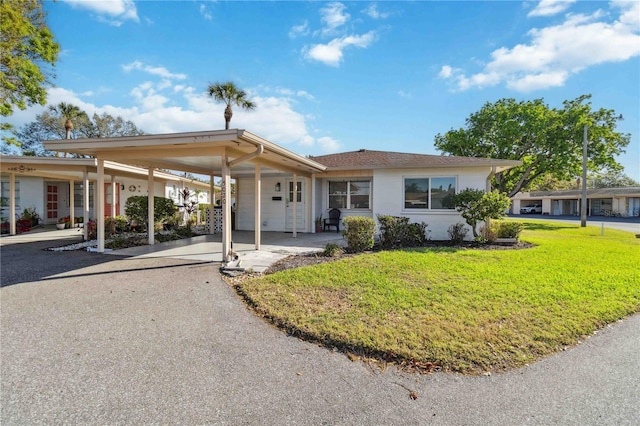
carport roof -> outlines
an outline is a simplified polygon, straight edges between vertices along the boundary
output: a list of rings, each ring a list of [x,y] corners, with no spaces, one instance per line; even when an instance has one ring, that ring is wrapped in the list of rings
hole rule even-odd
[[[53,179],[82,181],[86,170],[90,180],[97,180],[97,160],[93,158],[68,158],[16,156],[0,155],[0,170],[3,174],[8,173],[14,173],[19,175],[43,177]],[[148,173],[146,169],[110,161],[105,161],[105,174],[136,179],[147,179]],[[209,184],[186,178],[162,171],[155,171],[154,175],[157,179],[177,182],[182,181],[204,189],[209,189]]]
[[[314,161],[283,148],[261,137],[242,129],[208,131],[93,139],[73,139],[45,141],[44,145],[47,150],[75,153],[142,167],[156,167],[208,175],[220,173],[222,169],[222,156],[227,154],[227,162],[256,152],[259,146],[263,146],[263,153],[249,160],[233,165],[231,176],[254,175],[256,163],[263,167],[261,174],[282,172],[295,173],[305,176],[323,172],[327,167]]]

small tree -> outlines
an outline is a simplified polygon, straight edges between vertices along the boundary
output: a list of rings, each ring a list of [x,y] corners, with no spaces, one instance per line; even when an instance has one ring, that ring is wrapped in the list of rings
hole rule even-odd
[[[130,220],[134,220],[140,224],[146,223],[148,218],[148,196],[133,196],[128,198],[125,204],[125,214]],[[176,208],[172,200],[168,198],[155,196],[154,199],[154,222],[149,224],[149,228],[152,229],[155,222],[163,221],[169,219],[175,212]]]
[[[506,194],[495,191],[487,193],[481,190],[467,188],[454,196],[453,201],[457,211],[461,213],[461,215],[472,229],[474,237],[478,238],[477,224],[481,222],[485,222],[489,219],[498,219],[504,216],[511,203],[511,201]]]

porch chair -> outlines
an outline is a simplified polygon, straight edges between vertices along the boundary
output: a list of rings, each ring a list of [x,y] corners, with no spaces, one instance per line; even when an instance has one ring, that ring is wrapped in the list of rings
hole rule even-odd
[[[340,220],[341,212],[340,210],[336,208],[332,208],[329,212],[329,218],[325,219],[324,220],[323,230],[325,231],[332,226],[336,227],[336,232],[340,233],[339,225],[340,227]]]

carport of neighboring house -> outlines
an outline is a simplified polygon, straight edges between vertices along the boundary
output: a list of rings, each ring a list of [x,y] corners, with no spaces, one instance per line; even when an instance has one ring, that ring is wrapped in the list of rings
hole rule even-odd
[[[212,186],[214,176],[221,176],[222,238],[222,253],[224,262],[231,260],[231,222],[230,179],[235,178],[255,178],[254,218],[255,222],[255,248],[259,251],[261,242],[261,182],[264,175],[286,175],[296,182],[299,177],[310,178],[313,186],[315,174],[324,172],[325,166],[283,148],[274,143],[242,129],[231,129],[183,133],[95,139],[69,139],[44,142],[45,148],[53,151],[73,153],[95,157],[97,164],[97,208],[98,252],[104,252],[104,198],[102,194],[105,176],[105,161],[112,161],[147,168],[150,194],[153,188],[155,168],[160,168],[210,176]],[[292,237],[296,238],[296,209],[297,197],[292,197],[293,221]],[[149,197],[149,217],[153,217],[153,197]],[[154,245],[154,235],[149,232],[149,244]],[[209,230],[213,234],[213,225]],[[316,197],[311,197],[312,204]]]
[[[94,216],[97,211],[95,204],[97,199],[98,161],[94,158],[70,158],[15,156],[1,155],[0,160],[0,168],[3,184],[8,183],[8,187],[3,188],[3,196],[7,202],[3,216],[8,218],[10,235],[16,235],[17,199],[36,201],[34,206],[45,224],[56,223],[59,218],[67,216],[73,228],[76,217],[82,217],[85,221]],[[143,179],[147,180],[147,173],[144,169],[110,161],[104,161],[105,184],[102,192],[106,208],[105,213],[110,216],[119,215],[120,191],[118,183],[127,182],[139,182]],[[155,183],[166,185],[170,183],[181,188],[187,180],[189,185],[199,187],[204,190],[210,190],[209,185],[198,182],[190,182],[186,179],[166,172],[156,172],[154,176]],[[84,235],[86,240],[88,230],[85,226]],[[26,205],[22,207],[32,207],[32,204]],[[22,191],[21,197],[17,194]]]

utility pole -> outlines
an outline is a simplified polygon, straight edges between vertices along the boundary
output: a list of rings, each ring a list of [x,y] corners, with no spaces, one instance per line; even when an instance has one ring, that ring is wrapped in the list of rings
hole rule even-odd
[[[583,152],[582,175],[582,184],[581,207],[581,227],[586,227],[587,217],[587,144],[587,126],[585,124],[583,134]]]

